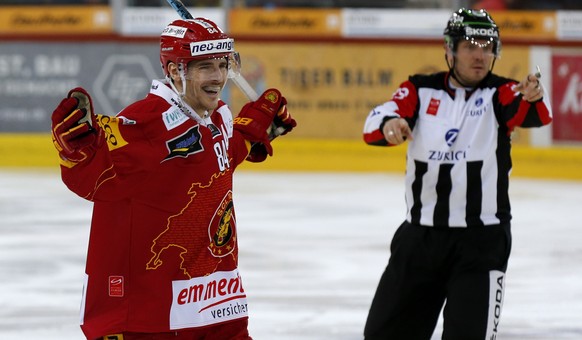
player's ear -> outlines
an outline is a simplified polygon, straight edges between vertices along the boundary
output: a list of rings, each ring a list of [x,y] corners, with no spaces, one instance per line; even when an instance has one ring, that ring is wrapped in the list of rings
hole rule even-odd
[[[445,51],[445,55],[444,56],[446,61],[448,65],[452,65],[454,60],[454,57],[453,52],[448,44],[444,43],[443,47]]]
[[[173,80],[174,84],[179,83],[180,83],[180,77],[178,68],[177,64],[173,63],[174,62],[169,62],[167,66],[167,69],[171,79]]]

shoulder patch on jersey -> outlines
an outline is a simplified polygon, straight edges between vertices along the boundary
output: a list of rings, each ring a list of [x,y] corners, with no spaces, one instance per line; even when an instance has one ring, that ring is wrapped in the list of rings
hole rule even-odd
[[[108,148],[111,151],[122,147],[128,144],[126,140],[123,137],[119,128],[119,125],[134,125],[137,123],[124,117],[113,117],[105,115],[97,115],[97,121],[98,123],[105,133],[105,137],[107,142]]]

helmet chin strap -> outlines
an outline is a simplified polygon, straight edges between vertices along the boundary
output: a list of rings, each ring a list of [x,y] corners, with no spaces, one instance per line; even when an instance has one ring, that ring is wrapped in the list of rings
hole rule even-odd
[[[184,68],[182,63],[177,63],[178,73],[180,77],[182,84],[182,91],[179,91],[176,87],[174,83],[169,74],[165,76],[171,88],[179,95],[180,99],[182,99],[185,97],[186,89],[186,81]]]
[[[185,115],[203,125],[206,126],[205,121],[200,117],[205,118],[209,115],[208,111],[205,111],[204,115],[200,115],[184,101],[184,99],[186,92],[186,83],[185,71],[182,63],[177,63],[178,69],[178,73],[180,77],[182,84],[182,91],[179,91],[176,87],[173,81],[169,75],[165,75],[168,83],[174,92],[178,95],[177,102],[174,103],[181,111]]]

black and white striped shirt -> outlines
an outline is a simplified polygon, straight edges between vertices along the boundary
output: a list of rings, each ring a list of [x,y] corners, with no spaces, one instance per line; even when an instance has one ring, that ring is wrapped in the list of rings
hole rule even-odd
[[[512,165],[510,156],[511,140],[510,135],[515,127],[537,127],[551,123],[552,116],[551,108],[547,99],[532,103],[522,100],[519,92],[514,92],[513,87],[518,83],[513,80],[489,74],[479,87],[470,92],[463,89],[454,89],[449,86],[449,73],[442,72],[430,75],[417,75],[404,82],[393,95],[391,100],[373,109],[367,118],[364,128],[364,141],[371,145],[389,145],[383,135],[381,129],[383,123],[392,118],[399,117],[406,119],[412,130],[413,140],[409,141],[407,153],[406,185],[407,221],[417,225],[440,227],[461,227],[491,225],[509,222],[511,218],[510,205],[508,194],[508,180]]]

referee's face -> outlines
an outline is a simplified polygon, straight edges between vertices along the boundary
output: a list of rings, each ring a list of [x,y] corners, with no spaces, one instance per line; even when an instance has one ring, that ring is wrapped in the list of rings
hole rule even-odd
[[[454,71],[457,78],[466,86],[475,86],[486,76],[490,69],[494,59],[493,44],[485,40],[478,39],[476,40],[462,40],[458,43],[457,50],[453,55],[454,61]]]

